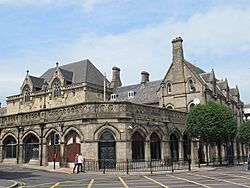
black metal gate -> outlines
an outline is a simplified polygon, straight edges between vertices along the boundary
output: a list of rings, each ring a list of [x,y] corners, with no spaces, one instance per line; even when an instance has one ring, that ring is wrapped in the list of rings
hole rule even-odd
[[[115,168],[116,160],[116,153],[115,140],[113,136],[109,131],[106,131],[101,135],[100,140],[98,145],[98,149],[99,157],[98,155],[99,161],[99,169],[108,168]]]

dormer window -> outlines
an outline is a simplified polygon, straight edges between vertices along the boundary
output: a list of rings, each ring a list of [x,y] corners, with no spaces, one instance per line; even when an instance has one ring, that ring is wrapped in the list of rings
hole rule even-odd
[[[134,98],[135,94],[135,91],[129,91],[128,94],[128,99]]]
[[[172,85],[173,84],[169,83],[167,85],[167,94],[172,94]]]
[[[195,88],[194,81],[191,79],[189,79],[188,83],[188,87],[190,92],[195,92]]]
[[[110,96],[111,101],[115,101],[117,98],[117,94],[111,94],[111,98]]]

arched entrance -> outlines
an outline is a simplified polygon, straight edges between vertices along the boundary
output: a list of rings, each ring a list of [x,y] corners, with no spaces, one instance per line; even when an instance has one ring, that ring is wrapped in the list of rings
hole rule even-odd
[[[137,131],[132,135],[132,159],[133,161],[137,161],[144,160],[145,159],[144,144],[144,139],[142,135]]]
[[[9,136],[6,137],[3,142],[3,159],[12,159],[16,158],[16,151],[17,145],[16,141],[14,137],[9,135]]]
[[[101,135],[99,139],[98,146],[98,154],[99,164],[99,168],[104,168],[104,164],[105,166],[105,168],[113,168],[115,167],[116,155],[116,148],[115,143],[116,145],[115,139],[112,133],[108,130],[105,130]]]
[[[80,137],[78,133],[76,131],[72,130],[70,131],[69,131],[65,137],[65,155],[62,155],[65,157],[63,161],[68,162],[74,162],[74,157],[75,159],[76,154],[80,154],[81,152],[80,145],[81,147],[80,141]]]
[[[160,139],[156,133],[155,132],[151,134],[150,139],[150,143],[151,159],[154,160],[160,160],[161,158],[161,148]]]
[[[191,153],[191,144],[190,140],[187,135],[186,133],[183,137],[183,146],[184,156],[184,160],[188,160]]]
[[[171,159],[174,161],[178,161],[179,159],[179,154],[178,150],[179,152],[178,143],[178,139],[175,134],[171,134],[170,137],[170,145],[171,155]]]
[[[39,157],[39,140],[36,136],[32,134],[28,134],[24,140],[24,163],[30,163],[31,161],[31,160],[35,162],[36,160],[38,163]]]

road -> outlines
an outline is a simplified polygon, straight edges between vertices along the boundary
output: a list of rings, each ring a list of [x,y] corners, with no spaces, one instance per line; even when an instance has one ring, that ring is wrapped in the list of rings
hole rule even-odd
[[[166,188],[191,188],[195,187],[218,188],[229,188],[246,187],[250,188],[250,171],[245,171],[245,166],[225,167],[216,168],[216,170],[208,171],[172,173],[169,172],[161,174],[132,175],[116,174],[107,174],[103,175],[97,174],[69,174],[53,172],[48,172],[39,170],[27,169],[11,166],[1,166],[0,173],[0,179],[8,179],[22,182],[26,185],[19,187],[27,188],[31,188],[35,187],[44,188],[48,187],[53,188],[60,188],[64,187],[68,188],[72,187],[76,188],[80,187],[91,188],[157,188],[161,187]]]

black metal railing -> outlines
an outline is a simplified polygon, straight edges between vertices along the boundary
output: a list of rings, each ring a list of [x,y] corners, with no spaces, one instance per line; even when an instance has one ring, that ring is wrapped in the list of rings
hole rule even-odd
[[[204,165],[206,164],[210,166],[220,166],[237,165],[243,164],[247,161],[247,157],[245,156],[233,156],[229,155],[224,157],[218,158],[220,157],[215,158],[215,157],[210,159],[208,162],[204,161]],[[201,165],[200,161],[198,160],[196,164],[197,164],[199,168]]]
[[[120,161],[112,160],[92,160],[84,159],[83,165],[84,171],[85,172],[91,171],[107,173],[105,172],[123,172],[129,174],[129,172],[148,172],[152,173],[158,171],[170,171],[174,172],[176,170],[191,170],[189,162],[183,159],[177,160],[179,161],[174,161],[170,159],[162,160],[139,160],[135,161],[131,160]]]

